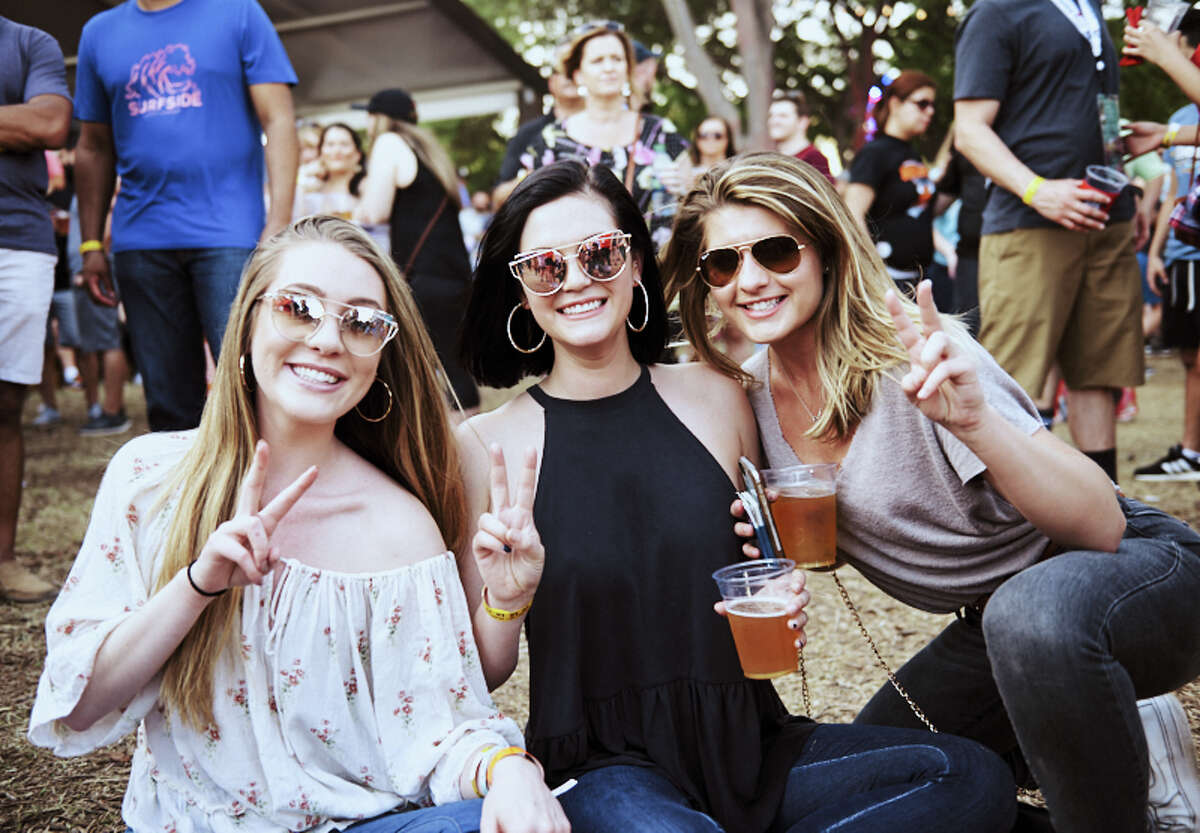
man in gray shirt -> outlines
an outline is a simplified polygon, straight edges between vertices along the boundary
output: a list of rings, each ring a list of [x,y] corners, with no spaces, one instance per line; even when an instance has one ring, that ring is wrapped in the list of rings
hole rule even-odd
[[[0,110],[0,598],[27,603],[53,597],[56,588],[16,563],[14,550],[23,468],[23,448],[20,419],[27,388],[41,379],[44,337],[57,257],[49,205],[43,198],[48,186],[44,150],[63,146],[66,140],[72,111],[62,52],[56,41],[44,32],[0,17]]]
[[[1057,361],[1069,390],[1069,423],[1074,443],[1116,480],[1114,390],[1143,383],[1140,281],[1134,253],[1134,199],[1128,190],[1106,207],[1107,197],[1081,186],[1087,165],[1106,163],[1099,102],[1118,91],[1117,54],[1105,28],[1099,5],[1091,0],[979,0],[964,18],[956,37],[956,145],[991,183],[983,220],[979,261],[980,341],[1030,395],[1038,399],[1049,370]]]

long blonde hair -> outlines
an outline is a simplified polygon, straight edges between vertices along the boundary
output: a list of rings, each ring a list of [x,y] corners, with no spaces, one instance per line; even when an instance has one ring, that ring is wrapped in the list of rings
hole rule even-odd
[[[662,268],[669,302],[678,297],[683,328],[698,357],[747,385],[753,379],[715,346],[709,312],[710,291],[696,270],[706,245],[705,222],[712,213],[728,205],[756,206],[775,214],[815,247],[823,265],[823,294],[814,316],[816,323],[817,366],[823,400],[829,403],[805,435],[846,438],[869,410],[880,373],[910,359],[898,339],[884,300],[885,292],[895,286],[873,244],[828,181],[812,167],[791,157],[771,151],[734,157],[703,173],[680,203]],[[960,323],[948,318],[944,322],[952,338],[968,338]],[[914,321],[920,320],[916,304],[902,296],[903,307]]]
[[[449,200],[458,208],[462,207],[459,194],[457,172],[449,155],[430,131],[404,120],[394,119],[384,114],[373,113],[369,124],[368,133],[371,143],[385,132],[393,132],[400,136],[413,151],[420,162],[430,169],[446,191]]]
[[[257,301],[275,277],[283,254],[296,245],[318,241],[338,245],[373,268],[383,282],[387,307],[400,325],[396,336],[381,353],[376,377],[387,383],[396,398],[385,420],[371,424],[352,410],[338,420],[334,433],[344,444],[414,494],[430,512],[448,545],[459,551],[466,538],[466,507],[455,442],[443,402],[440,365],[407,285],[392,262],[359,227],[327,215],[304,218],[260,245],[248,262],[230,314],[212,387],[194,442],[173,473],[167,500],[174,505],[156,585],[161,588],[196,557],[215,528],[234,515],[239,489],[259,438],[249,352]],[[242,596],[238,587],[212,601],[167,662],[160,696],[189,725],[202,729],[212,722],[212,692],[215,666],[234,648]],[[361,400],[362,411],[370,415],[384,413],[390,399],[376,382]],[[246,354],[245,383],[239,371],[239,359]]]

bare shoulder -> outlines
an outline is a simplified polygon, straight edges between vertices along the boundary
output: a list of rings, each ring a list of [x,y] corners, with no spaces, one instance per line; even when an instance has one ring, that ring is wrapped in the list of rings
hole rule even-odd
[[[355,479],[357,493],[366,497],[361,504],[363,531],[372,531],[370,538],[381,537],[380,544],[388,551],[397,553],[397,557],[405,561],[422,559],[446,550],[447,545],[429,509],[414,495],[390,477],[368,462],[356,456],[348,469],[348,474]],[[395,547],[398,540],[401,547]]]
[[[651,369],[652,379],[656,387],[665,395],[669,394],[717,407],[738,407],[747,399],[739,381],[725,375],[707,363],[699,362],[689,362],[675,365],[653,365]]]

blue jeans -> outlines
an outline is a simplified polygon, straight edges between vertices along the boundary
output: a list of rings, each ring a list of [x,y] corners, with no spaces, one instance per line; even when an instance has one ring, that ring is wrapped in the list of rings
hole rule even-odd
[[[122,251],[114,254],[115,271],[119,275],[121,297],[125,306],[135,362],[145,385],[149,424],[152,431],[187,429],[198,425],[206,395],[205,368],[202,342],[207,340],[215,358],[219,355],[222,338],[244,265],[253,249],[236,247]]]
[[[471,799],[432,807],[385,814],[355,824],[343,829],[348,833],[432,833],[478,833],[483,802],[479,799]]]
[[[1015,788],[1004,762],[979,744],[949,735],[884,727],[824,724],[816,728],[790,772],[772,833],[1006,833],[1012,825],[1015,809]],[[722,833],[722,828],[711,817],[689,805],[685,796],[658,769],[632,766],[609,766],[583,774],[575,787],[559,797],[575,833]]]
[[[1081,551],[1063,553],[1013,575],[991,596],[982,615],[968,610],[903,667],[898,675],[913,697],[938,728],[978,740],[1008,759],[1020,783],[1040,785],[1057,833],[1127,833],[1145,830],[1149,772],[1145,740],[1135,701],[1170,691],[1200,675],[1200,619],[1193,610],[1200,593],[1200,535],[1182,522],[1154,508],[1122,498],[1128,528],[1117,553]],[[910,710],[888,687],[875,695],[855,722],[905,726],[916,725]]]

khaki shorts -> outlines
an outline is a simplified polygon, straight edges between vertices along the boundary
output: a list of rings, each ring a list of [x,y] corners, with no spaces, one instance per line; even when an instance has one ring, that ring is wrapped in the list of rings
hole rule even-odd
[[[979,256],[980,342],[1032,397],[1039,398],[1049,370],[1057,360],[1069,389],[1116,388],[1141,385],[1144,379],[1140,276],[1132,243],[1132,222],[1122,222],[1100,231],[1080,232],[1059,228],[1029,228],[982,236]]]
[[[0,381],[25,385],[37,384],[41,379],[47,321],[54,284],[54,270],[57,257],[48,253],[0,248]]]

